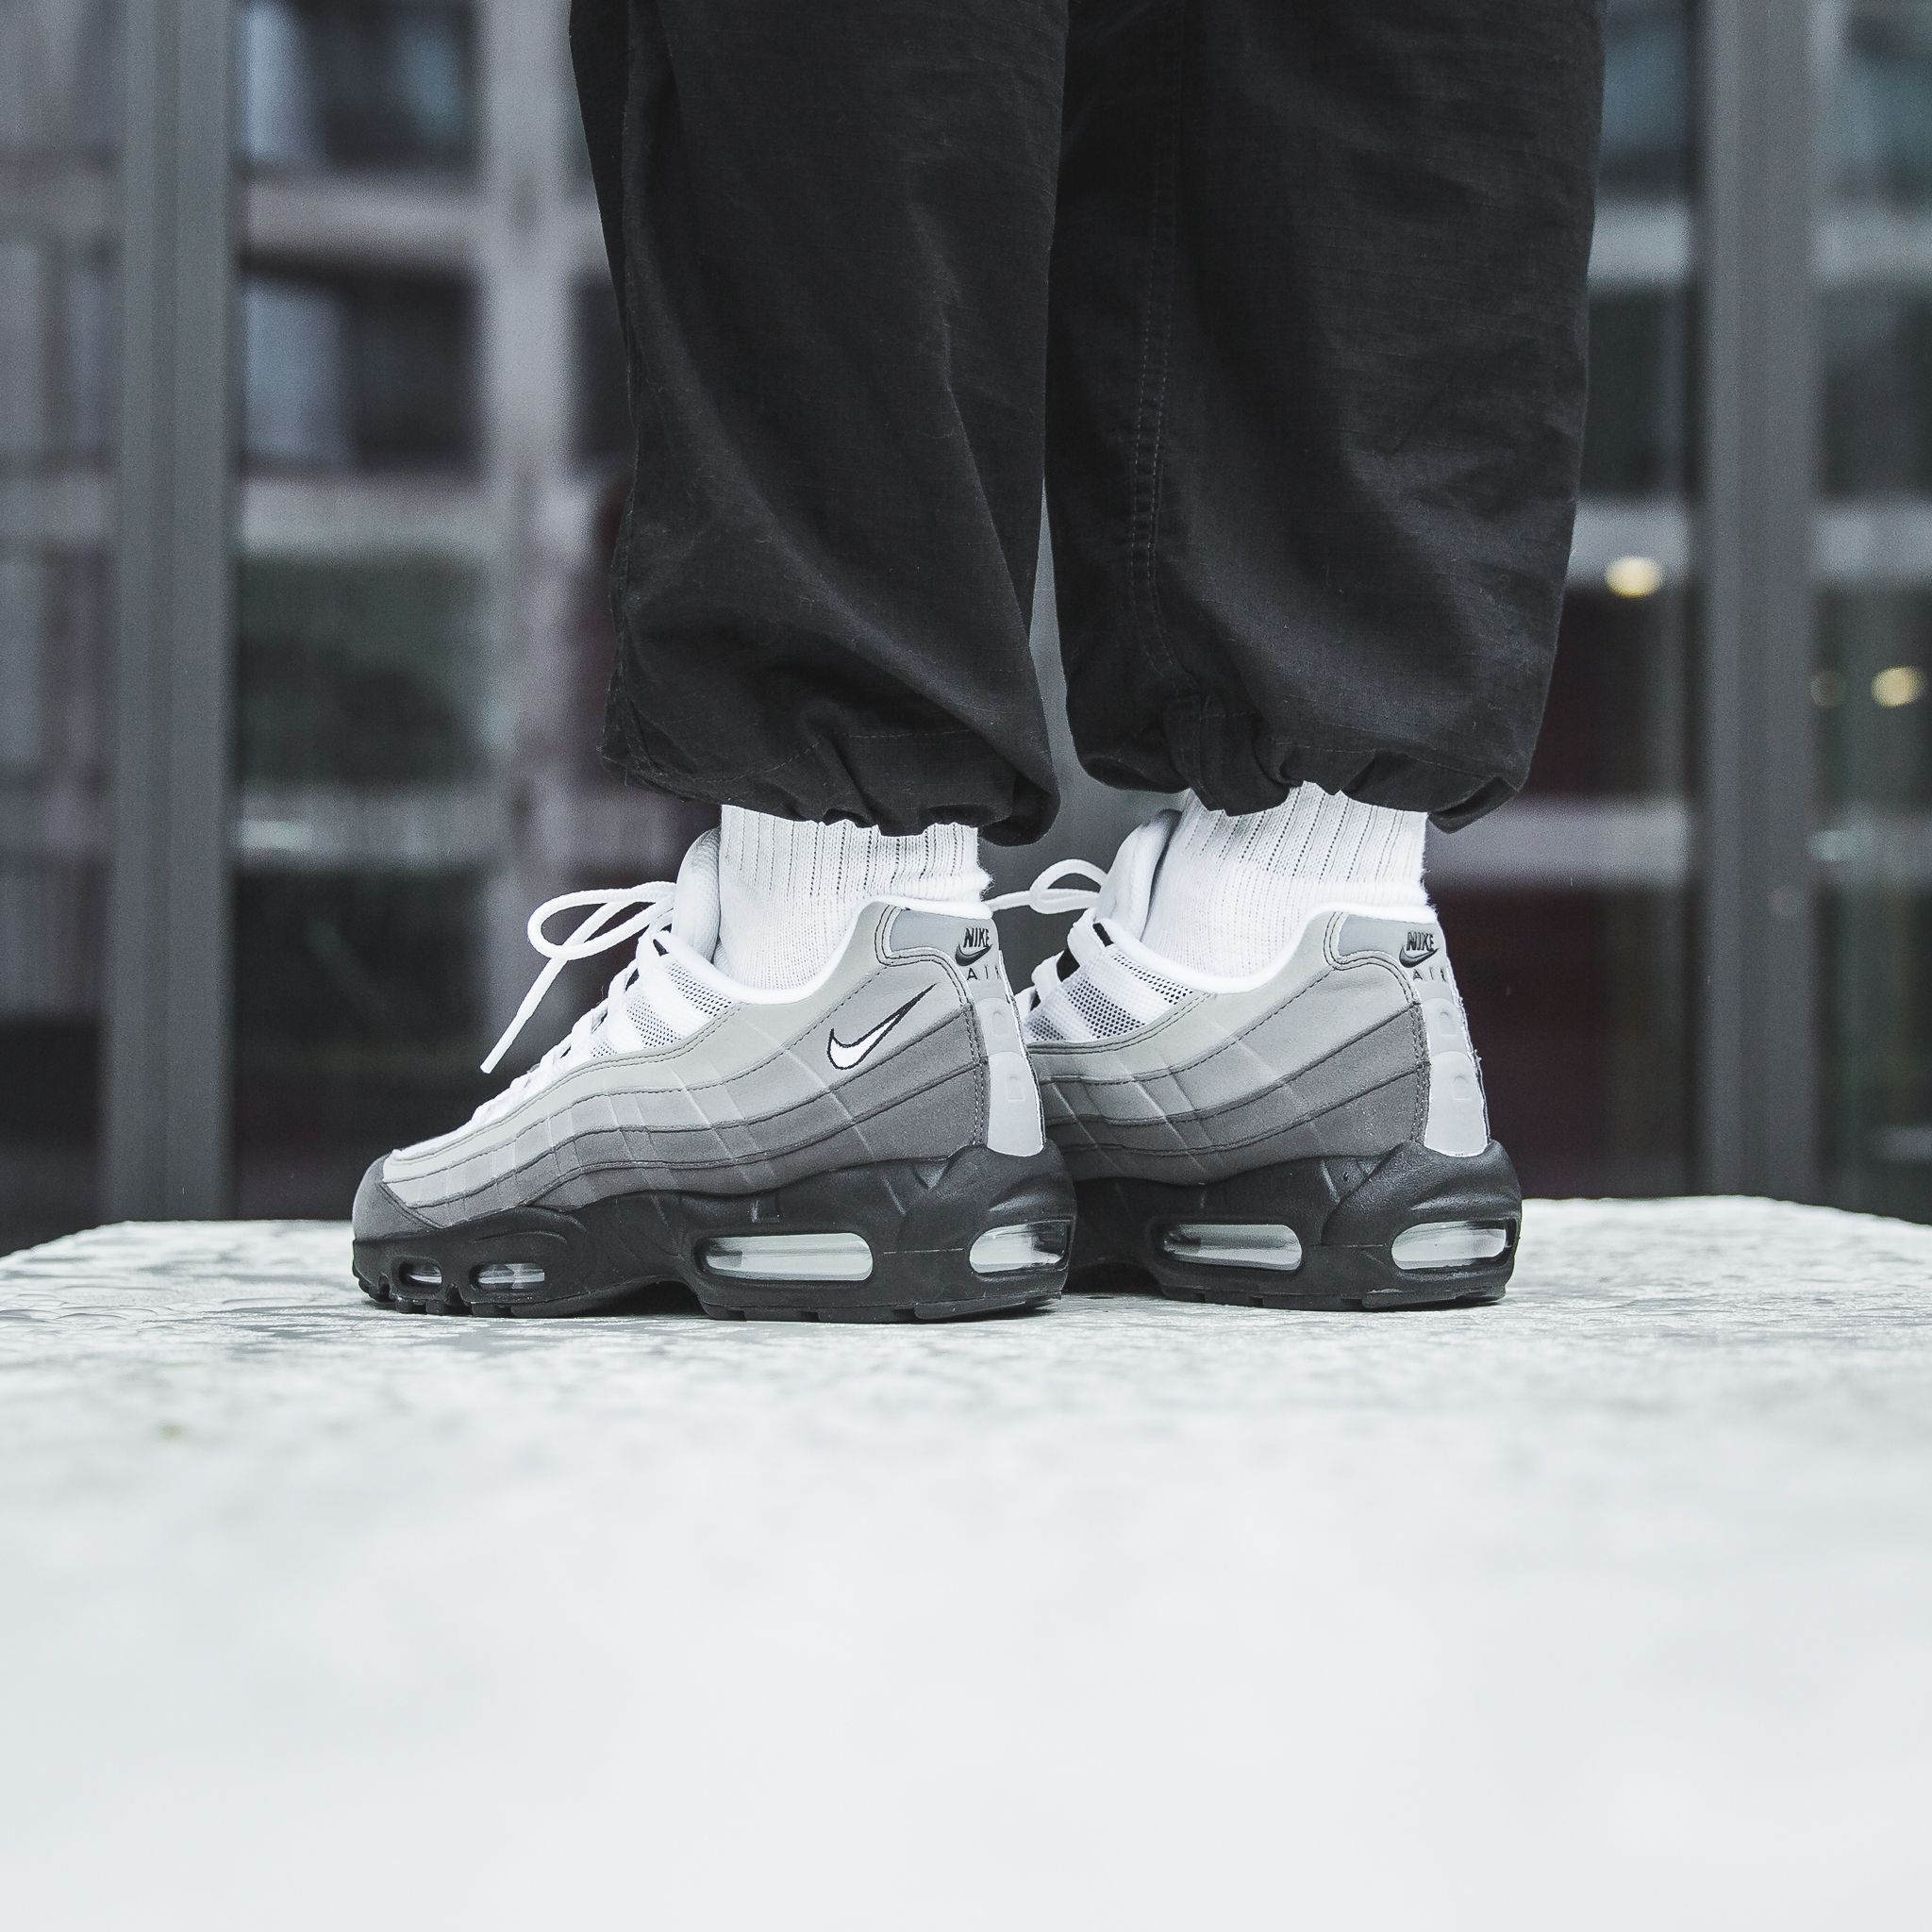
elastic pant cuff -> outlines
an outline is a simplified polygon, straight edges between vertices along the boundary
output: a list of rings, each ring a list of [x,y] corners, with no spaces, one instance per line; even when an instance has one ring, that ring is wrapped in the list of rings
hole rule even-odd
[[[1207,806],[1233,815],[1271,810],[1305,783],[1363,802],[1398,810],[1427,813],[1444,830],[1457,829],[1503,805],[1521,789],[1522,776],[1471,771],[1441,756],[1433,747],[1391,746],[1385,741],[1313,741],[1276,734],[1258,717],[1227,712],[1210,702],[1174,705],[1163,715],[1160,738],[1097,755],[1083,755],[1083,763],[1093,775],[1117,786],[1158,791],[1189,790]],[[1342,732],[1324,732],[1324,741],[1344,741]]]
[[[647,754],[615,716],[608,723],[601,752],[607,766],[625,779],[682,798],[738,808],[788,819],[823,823],[844,821],[874,827],[892,838],[917,837],[938,824],[974,827],[993,844],[1025,844],[1048,829],[1059,808],[1056,791],[1026,778],[969,730],[854,736],[836,742],[824,738],[779,763],[755,771],[719,774],[675,769]]]

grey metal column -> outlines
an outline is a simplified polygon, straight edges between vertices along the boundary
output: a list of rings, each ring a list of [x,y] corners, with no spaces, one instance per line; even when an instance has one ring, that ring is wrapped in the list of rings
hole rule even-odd
[[[227,1209],[230,1021],[228,810],[231,631],[231,314],[235,255],[231,194],[232,0],[132,0],[121,9],[124,80],[119,440],[114,564],[117,604],[105,1082],[104,1208],[113,1218],[219,1215]]]
[[[1816,1190],[1816,970],[1809,844],[1813,792],[1812,643],[1813,306],[1813,169],[1809,0],[1705,0],[1702,86],[1705,443],[1702,551],[1705,678],[1702,691],[1701,1168],[1705,1187],[1807,1199]]]

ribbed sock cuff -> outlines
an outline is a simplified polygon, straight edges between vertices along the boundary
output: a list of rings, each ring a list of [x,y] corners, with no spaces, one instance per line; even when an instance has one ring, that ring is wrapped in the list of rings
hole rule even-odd
[[[826,824],[794,821],[727,806],[721,814],[719,852],[720,936],[715,959],[721,971],[747,985],[777,989],[805,983],[824,968],[862,904],[880,897],[977,901],[988,881],[977,861],[977,832],[968,825],[940,824],[914,837],[896,838],[844,822]]]
[[[1304,785],[1279,807],[1261,813],[1228,815],[1190,800],[1160,860],[1144,941],[1150,949],[1196,971],[1235,977],[1259,971],[1293,946],[1313,912],[1330,903],[1419,906],[1426,903],[1421,879],[1427,814],[1372,806]]]

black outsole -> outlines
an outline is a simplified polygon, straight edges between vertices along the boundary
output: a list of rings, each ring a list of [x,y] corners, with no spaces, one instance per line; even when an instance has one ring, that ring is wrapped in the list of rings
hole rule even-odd
[[[1411,1143],[1374,1158],[1323,1158],[1274,1165],[1207,1184],[1172,1185],[1141,1180],[1088,1180],[1077,1184],[1079,1214],[1072,1268],[1076,1282],[1124,1268],[1148,1279],[1170,1299],[1274,1309],[1367,1311],[1481,1306],[1502,1300],[1514,1266],[1521,1225],[1521,1189],[1507,1153],[1494,1141],[1479,1156],[1455,1158]],[[1292,1272],[1185,1259],[1162,1244],[1168,1229],[1189,1223],[1289,1225],[1301,1243],[1301,1262]],[[1407,1228],[1434,1221],[1472,1222],[1506,1227],[1506,1246],[1492,1258],[1441,1268],[1404,1270],[1393,1260],[1392,1244]]]
[[[1057,1151],[1013,1158],[974,1145],[943,1161],[886,1161],[818,1175],[758,1194],[625,1193],[571,1211],[532,1207],[499,1213],[451,1228],[354,1242],[354,1267],[363,1291],[380,1305],[409,1312],[495,1317],[556,1317],[613,1311],[649,1287],[674,1282],[692,1291],[704,1314],[718,1319],[875,1323],[959,1320],[1035,1309],[1056,1299],[1064,1287],[1074,1195]],[[701,1244],[717,1237],[859,1233],[873,1251],[872,1273],[862,1281],[756,1280],[721,1274],[705,1261]],[[1058,1229],[1058,1261],[1012,1274],[981,1274],[968,1259],[974,1240],[993,1228],[1023,1224]],[[477,1286],[479,1272],[504,1262],[542,1271],[542,1280],[525,1289]]]

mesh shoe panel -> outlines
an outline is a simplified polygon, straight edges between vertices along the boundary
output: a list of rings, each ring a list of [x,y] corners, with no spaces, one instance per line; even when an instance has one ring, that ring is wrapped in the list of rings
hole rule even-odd
[[[1086,1021],[1096,1038],[1104,1040],[1119,1039],[1139,1030],[1141,1024],[1130,1014],[1094,989],[1083,974],[1064,983],[1065,995]]]

